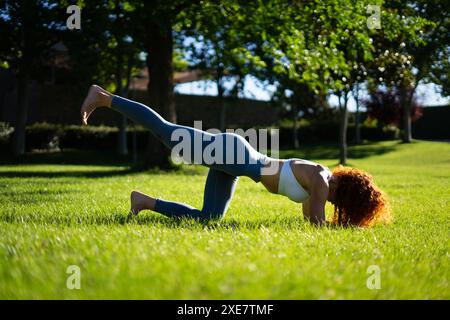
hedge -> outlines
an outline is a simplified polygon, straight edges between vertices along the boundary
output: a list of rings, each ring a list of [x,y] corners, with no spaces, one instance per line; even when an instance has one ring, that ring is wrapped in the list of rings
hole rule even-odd
[[[43,123],[37,123],[26,127],[26,152],[37,149],[47,149],[51,150],[66,149],[77,149],[88,150],[109,151],[116,149],[118,138],[118,128],[105,126],[88,126],[66,125]],[[127,130],[127,139],[129,142],[129,148],[130,150],[134,132],[136,135],[137,145],[138,149],[145,149],[148,132],[142,128],[129,127]],[[2,148],[11,146],[12,141],[12,131],[7,139],[0,140],[0,144],[3,144]]]
[[[339,123],[332,121],[323,121],[325,122],[304,125],[300,125],[297,132],[299,143],[308,143],[335,142],[339,141]],[[382,128],[374,126],[360,125],[360,131],[361,139],[364,140],[374,141],[389,140],[394,140],[399,138],[399,129],[391,126]],[[280,130],[280,146],[285,147],[289,147],[293,145],[293,132],[292,127],[282,127]],[[347,141],[351,142],[355,140],[355,125],[349,123],[347,130]]]
[[[66,125],[42,123],[37,123],[26,128],[26,139],[27,152],[36,149],[76,149],[106,151],[116,150],[118,138],[118,130],[116,127],[100,126],[88,126]],[[300,143],[317,143],[338,141],[339,128],[339,124],[334,122],[323,122],[323,123],[303,125],[298,129],[298,136]],[[365,140],[384,140],[397,139],[399,133],[397,128],[386,128],[382,129],[375,127],[361,126],[361,137]],[[134,127],[128,126],[127,131],[128,147],[131,151],[133,135],[135,133],[137,149],[144,150],[148,142],[148,131],[141,127]],[[280,148],[288,148],[292,146],[293,139],[292,128],[286,127],[280,127]],[[10,147],[12,135],[12,131],[10,127],[4,125],[0,125],[0,144],[3,148]],[[353,125],[349,125],[347,136],[349,142],[353,141],[354,137],[355,129]]]

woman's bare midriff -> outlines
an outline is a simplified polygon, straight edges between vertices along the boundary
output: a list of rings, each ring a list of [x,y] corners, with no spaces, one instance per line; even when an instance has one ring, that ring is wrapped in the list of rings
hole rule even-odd
[[[268,191],[272,193],[278,193],[278,184],[282,165],[285,160],[276,159],[272,159],[266,164],[266,168],[268,166],[277,166],[277,169],[275,174],[263,175],[261,177],[261,182]]]
[[[298,161],[294,160],[290,163],[292,171],[297,180],[308,193],[310,188],[309,183],[312,174],[317,174],[317,166],[321,165],[312,162],[310,163],[305,163]],[[265,175],[261,175],[261,182],[269,192],[274,193],[278,193],[278,186],[282,165],[284,165],[287,160],[283,159],[271,159],[271,161],[265,165],[267,166],[272,165],[278,165],[278,168],[275,174]]]

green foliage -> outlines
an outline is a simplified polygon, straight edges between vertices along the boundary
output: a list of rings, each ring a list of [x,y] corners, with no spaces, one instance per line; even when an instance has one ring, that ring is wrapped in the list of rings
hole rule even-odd
[[[296,111],[305,109],[327,109],[326,98],[330,93],[347,98],[351,92],[357,94],[356,86],[367,83],[371,91],[380,85],[414,89],[420,81],[438,83],[444,95],[449,95],[449,1],[429,0],[365,0],[361,1],[337,0],[287,1],[283,0],[249,1],[232,0],[219,2],[210,0],[196,1],[177,0],[131,1],[79,1],[75,2],[82,7],[82,31],[69,31],[65,29],[66,8],[72,1],[33,1],[9,2],[0,8],[0,65],[28,78],[42,80],[50,58],[51,46],[61,39],[69,49],[71,72],[65,81],[86,87],[94,81],[119,94],[124,94],[132,79],[145,64],[140,58],[143,52],[147,53],[147,66],[152,66],[151,50],[155,49],[155,40],[150,35],[171,30],[175,40],[172,61],[165,67],[162,78],[169,79],[171,70],[202,69],[208,78],[215,78],[221,97],[224,93],[224,81],[234,78],[236,86],[226,94],[237,96],[243,89],[245,76],[251,74],[263,80],[265,84],[276,84],[278,91],[273,98],[297,117]],[[150,94],[161,108],[162,114],[175,120],[173,104],[169,101],[172,97],[170,84]],[[379,5],[381,10],[381,29],[369,29],[367,23],[369,18],[368,5]],[[169,39],[163,52],[171,54],[172,47]],[[286,91],[293,92],[292,98],[286,96]],[[170,55],[161,60],[169,61]],[[309,116],[314,116],[319,112],[312,112]],[[306,97],[300,105],[302,95]]]
[[[297,127],[296,133],[301,150],[305,144],[336,143],[339,130],[339,123],[337,120],[317,121],[310,123],[308,123],[302,118]],[[375,126],[372,124],[360,124],[361,139],[364,141],[374,141],[395,140],[399,138],[399,129],[395,126]],[[279,126],[280,142],[280,147],[283,148],[291,147],[293,144],[293,121],[285,121]],[[347,138],[349,142],[353,142],[355,138],[355,125],[350,123],[347,127]]]
[[[50,48],[57,41],[62,21],[55,21],[51,24],[48,22],[60,16],[58,11],[54,5],[54,1],[41,1],[31,0],[29,1],[8,1],[0,6],[0,39],[2,39],[0,46],[0,64],[13,70],[19,76],[31,76],[37,79],[41,79],[42,71],[44,67],[43,61],[50,59]]]
[[[367,17],[364,2],[338,1],[320,1],[300,2],[268,1],[260,10],[261,20],[266,21],[275,20],[276,24],[265,31],[261,47],[262,51],[270,61],[274,71],[296,82],[304,83],[314,90],[322,91],[331,89],[335,90],[342,88],[345,84],[342,77],[347,77],[354,64],[348,62],[360,58],[367,59],[371,58],[370,50],[372,49],[366,24]],[[282,16],[275,16],[282,11]]]
[[[5,142],[9,140],[11,135],[12,134],[14,130],[9,124],[4,122],[0,122],[0,142]]]
[[[182,52],[181,54],[180,50],[174,50],[173,55],[173,62],[174,70],[177,71],[183,71],[187,69],[189,65],[189,62],[184,58]]]
[[[449,5],[444,1],[420,1],[384,1],[384,6],[382,12],[382,27],[381,32],[374,34],[375,58],[369,69],[371,86],[384,85],[391,87],[405,86],[415,88],[421,80],[429,81],[431,74],[431,65],[435,66],[436,70],[445,65],[445,61],[439,58],[449,45],[448,33],[449,29]]]
[[[38,150],[64,149],[93,150],[100,150],[108,152],[114,149],[118,139],[119,130],[117,127],[103,126],[92,126],[70,125],[43,123],[36,123],[26,127],[27,143],[27,151]],[[147,143],[148,135],[148,131],[140,126],[134,126],[126,129],[128,138],[131,139],[131,135],[135,133],[140,152]],[[12,141],[12,133],[14,129],[8,125],[0,122],[0,144],[1,148],[6,148]]]
[[[92,83],[97,83],[114,92],[122,91],[122,95],[130,85],[131,77],[135,76],[142,67],[143,63],[140,58],[141,47],[136,36],[136,31],[133,26],[135,7],[130,1],[118,1],[104,0],[95,2],[89,1],[82,1],[82,32],[64,32],[64,40],[70,52],[72,66],[77,72],[77,82],[86,86]],[[64,9],[66,4],[60,2],[60,8]]]
[[[179,21],[175,28],[177,32],[176,41],[177,48],[188,58],[189,68],[202,70],[205,78],[213,78],[216,82],[221,96],[225,90],[223,84],[225,80],[233,78],[237,80],[234,88],[230,90],[230,94],[235,95],[243,88],[243,78],[251,72],[251,68],[260,68],[265,66],[264,62],[247,48],[249,36],[245,31],[240,30],[240,26],[243,22],[243,16],[241,11],[248,4],[239,4],[236,0],[224,2],[204,1],[200,9],[196,6],[192,6],[183,12],[179,14]]]

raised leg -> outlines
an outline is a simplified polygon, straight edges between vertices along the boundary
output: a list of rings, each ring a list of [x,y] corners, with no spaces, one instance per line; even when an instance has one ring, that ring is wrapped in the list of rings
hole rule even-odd
[[[189,140],[188,146],[190,150],[187,156],[183,153],[183,159],[191,163],[201,164],[213,169],[225,172],[230,175],[235,176],[247,176],[253,179],[254,181],[259,182],[261,177],[261,170],[264,165],[266,157],[257,151],[242,137],[233,133],[227,133],[213,134],[191,127],[179,125],[167,121],[152,109],[145,105],[134,101],[111,94],[105,90],[97,86],[92,86],[81,110],[83,123],[87,123],[87,119],[94,109],[99,106],[109,106],[113,109],[123,114],[135,122],[141,124],[149,130],[164,144],[171,150],[180,143],[187,139]],[[221,154],[220,161],[206,161],[205,155],[209,149],[215,149],[214,154]],[[180,135],[174,134],[176,130]],[[217,146],[218,148],[211,148],[211,146]]]
[[[261,169],[264,164],[265,156],[253,149],[245,139],[235,134],[213,134],[190,127],[174,124],[167,121],[150,108],[140,103],[114,95],[99,87],[94,85],[90,89],[81,109],[82,122],[87,125],[87,119],[96,108],[102,106],[109,107],[123,114],[135,122],[146,127],[170,149],[180,142],[172,138],[174,131],[179,129],[188,134],[192,143],[191,151],[201,153],[201,164],[210,167],[205,187],[203,209],[199,210],[185,204],[153,198],[137,191],[133,191],[131,195],[131,211],[135,214],[142,210],[149,209],[171,217],[186,217],[204,219],[220,218],[226,213],[234,192],[238,176],[247,176],[256,181],[260,181]],[[203,162],[203,155],[205,148],[221,139],[226,139],[231,142],[232,147],[228,148],[228,143],[223,140],[222,147],[223,160],[228,159],[227,152],[233,152],[231,163],[226,161],[209,163]],[[200,140],[200,148],[193,144]],[[243,158],[244,162],[238,162],[238,158]]]

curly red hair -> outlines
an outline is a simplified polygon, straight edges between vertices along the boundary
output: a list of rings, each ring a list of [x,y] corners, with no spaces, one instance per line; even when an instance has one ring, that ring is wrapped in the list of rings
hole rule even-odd
[[[391,218],[390,210],[386,194],[373,184],[373,177],[363,170],[356,169],[339,165],[333,170],[333,174],[336,184],[335,194],[333,203],[334,205],[334,215],[331,222],[340,225],[347,225],[363,227],[368,227],[380,222],[389,222]]]

